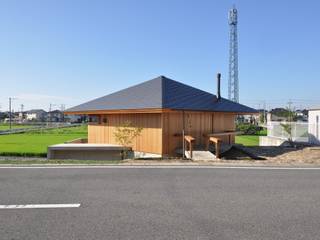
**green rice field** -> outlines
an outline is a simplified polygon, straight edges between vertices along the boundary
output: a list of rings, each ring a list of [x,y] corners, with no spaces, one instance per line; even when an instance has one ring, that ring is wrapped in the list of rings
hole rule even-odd
[[[42,130],[34,131],[26,133],[5,135],[0,135],[0,155],[25,156],[46,156],[47,151],[47,147],[50,145],[62,143],[75,139],[80,138],[87,138],[87,125],[82,125],[84,126],[55,129],[47,130]]]

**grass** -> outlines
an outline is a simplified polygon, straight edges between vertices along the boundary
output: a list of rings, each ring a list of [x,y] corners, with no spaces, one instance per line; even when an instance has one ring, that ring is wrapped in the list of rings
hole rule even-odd
[[[255,135],[240,135],[236,136],[235,140],[236,144],[243,144],[245,146],[259,146],[259,136],[265,136],[267,135],[267,131],[268,130],[264,129]]]
[[[236,136],[235,140],[236,144],[243,144],[245,146],[258,146],[259,144],[259,136],[257,135],[238,135],[240,136]]]
[[[0,135],[0,155],[11,156],[38,156],[45,157],[47,152],[47,147],[50,145],[62,143],[78,138],[87,138],[87,126],[81,126],[79,127],[74,127],[57,129],[45,130],[37,130],[30,132],[26,133],[5,135]]]

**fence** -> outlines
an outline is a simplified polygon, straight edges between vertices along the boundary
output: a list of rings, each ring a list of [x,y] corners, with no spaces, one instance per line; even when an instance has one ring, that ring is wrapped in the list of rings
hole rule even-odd
[[[51,129],[64,128],[81,126],[83,124],[79,124],[61,123],[56,123],[50,126],[42,125],[38,125],[33,127],[25,128],[17,128],[9,130],[10,129],[4,130],[0,130],[0,135],[4,135],[20,133],[30,132],[40,130],[47,130]]]
[[[286,140],[290,137],[290,134],[292,140],[298,142],[311,142],[310,130],[314,129],[317,127],[312,124],[310,124],[306,122],[275,122],[271,121],[267,123],[267,136]],[[287,128],[288,132],[285,130],[287,125],[288,126]],[[288,133],[289,131],[291,134]]]

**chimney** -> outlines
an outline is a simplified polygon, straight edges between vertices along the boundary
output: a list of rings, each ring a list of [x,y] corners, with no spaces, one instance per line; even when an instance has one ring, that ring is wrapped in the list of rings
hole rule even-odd
[[[221,77],[221,73],[217,73],[217,100],[220,100],[221,99],[220,86]]]

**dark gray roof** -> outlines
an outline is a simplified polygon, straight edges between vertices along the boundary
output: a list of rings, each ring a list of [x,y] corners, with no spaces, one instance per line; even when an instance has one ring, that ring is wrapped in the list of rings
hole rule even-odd
[[[32,109],[25,112],[29,114],[38,113],[45,113],[47,112],[42,109]]]
[[[208,111],[231,112],[254,113],[258,112],[254,109],[222,98],[218,101],[215,95],[162,76],[156,78],[128,88],[82,104],[66,110],[68,112],[75,112],[101,110],[119,110],[142,109],[148,109],[152,108],[163,109],[185,110]]]

